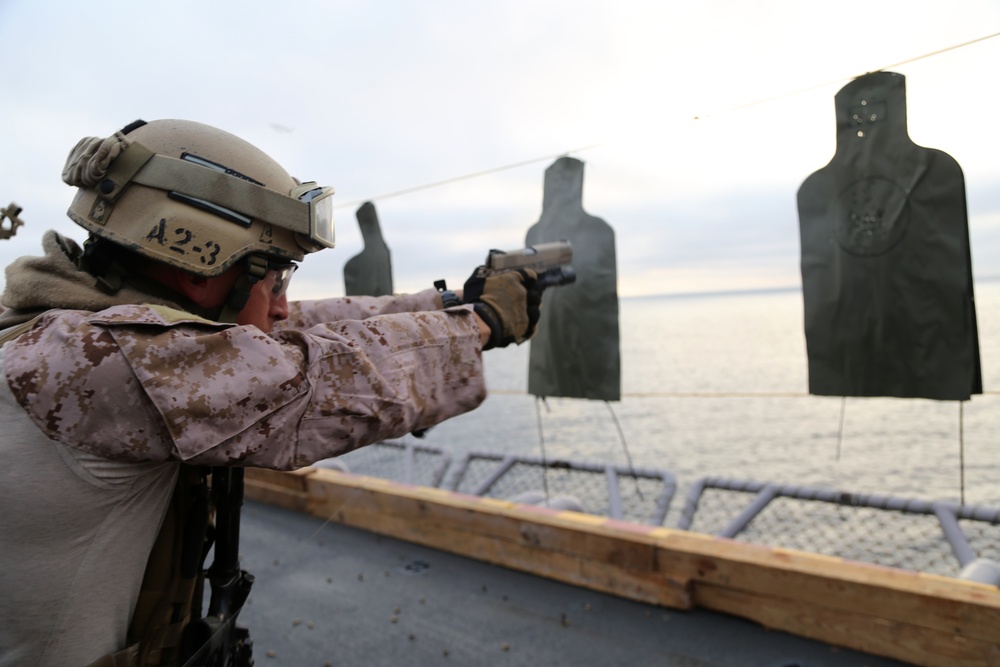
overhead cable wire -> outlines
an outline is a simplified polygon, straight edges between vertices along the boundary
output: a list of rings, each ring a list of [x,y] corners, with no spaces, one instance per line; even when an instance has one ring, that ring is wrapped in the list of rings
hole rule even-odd
[[[998,32],[958,44],[947,47],[886,66],[882,68],[883,70],[892,68],[945,53],[951,51],[968,46],[1000,36],[1000,32]]]
[[[359,205],[367,201],[376,201],[428,189],[504,171],[540,162],[567,156],[574,153],[578,153],[599,147],[604,144],[598,143],[558,153],[530,159],[514,163],[433,182],[428,183],[359,200],[335,205],[334,208],[342,208]]]
[[[603,142],[539,157],[529,159],[493,168],[483,170],[386,193],[334,205],[335,209],[357,206],[369,201],[373,202],[484,176],[582,152],[603,146]],[[799,95],[856,78],[875,71],[883,71],[959,49],[1000,36],[998,32],[913,57],[861,74],[839,78],[819,84],[742,104],[717,112],[694,116],[692,120],[703,120],[724,114]]]
[[[851,76],[841,77],[819,84],[781,94],[744,103],[721,111],[703,115],[695,115],[692,120],[703,120],[724,114],[799,95],[846,81],[850,81],[870,73],[888,70],[917,61],[935,56],[1000,36],[1000,32],[985,36],[900,61],[874,70]]]

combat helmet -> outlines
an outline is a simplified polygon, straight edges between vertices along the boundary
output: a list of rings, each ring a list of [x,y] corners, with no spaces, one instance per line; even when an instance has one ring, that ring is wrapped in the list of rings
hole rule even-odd
[[[82,139],[72,151],[62,176],[67,183],[80,187],[67,214],[92,234],[104,238],[145,256],[205,276],[219,275],[247,255],[255,252],[299,262],[306,253],[333,246],[333,229],[330,208],[332,188],[323,188],[314,183],[301,184],[265,153],[238,137],[208,125],[182,120],[161,120],[135,124],[107,139]]]
[[[141,256],[208,277],[216,276],[245,259],[251,279],[262,277],[268,263],[291,263],[302,260],[305,254],[334,246],[331,188],[298,181],[268,155],[242,139],[211,126],[184,120],[158,120],[149,122],[137,121],[106,139],[84,138],[72,150],[63,172],[64,181],[79,188],[67,214],[90,233],[91,241],[103,240],[125,248]]]

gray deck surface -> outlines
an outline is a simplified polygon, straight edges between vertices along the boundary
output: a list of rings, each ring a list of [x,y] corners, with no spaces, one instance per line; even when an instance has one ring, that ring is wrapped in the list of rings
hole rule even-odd
[[[399,666],[448,665],[454,667],[521,665],[540,667],[564,665],[698,667],[891,667],[905,664],[837,648],[766,629],[743,619],[701,610],[684,612],[641,604],[360,531],[263,504],[248,502],[244,507],[241,538],[242,565],[257,578],[249,601],[239,620],[250,629],[257,666]]]

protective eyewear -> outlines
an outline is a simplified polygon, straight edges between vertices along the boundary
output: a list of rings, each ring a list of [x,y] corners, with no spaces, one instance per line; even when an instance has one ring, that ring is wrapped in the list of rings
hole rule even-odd
[[[270,290],[274,296],[279,298],[285,294],[292,277],[299,266],[293,263],[281,263],[269,261],[268,266],[268,276],[273,276],[273,284]]]

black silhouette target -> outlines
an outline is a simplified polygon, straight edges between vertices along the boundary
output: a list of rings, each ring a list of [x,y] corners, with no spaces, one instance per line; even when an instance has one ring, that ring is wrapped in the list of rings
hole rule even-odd
[[[972,277],[964,177],[958,163],[946,153],[913,144],[907,133],[904,76],[880,71],[854,80],[836,94],[837,150],[831,162],[805,179],[798,194],[805,329],[810,393],[820,395],[917,397],[944,400],[967,400],[973,393],[982,393],[978,339]]]

